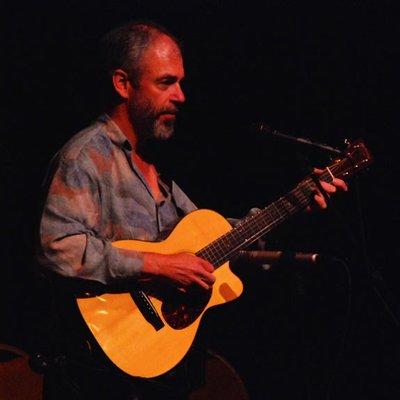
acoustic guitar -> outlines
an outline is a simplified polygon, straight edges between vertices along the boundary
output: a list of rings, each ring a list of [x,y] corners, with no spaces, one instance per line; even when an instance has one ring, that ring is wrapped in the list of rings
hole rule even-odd
[[[166,240],[159,242],[145,242],[133,240],[116,241],[112,244],[119,248],[147,252],[170,254],[185,252],[192,253],[209,261],[215,268],[215,282],[211,291],[194,294],[171,290],[148,291],[142,288],[120,293],[106,293],[89,297],[81,297],[76,299],[79,310],[91,333],[105,354],[117,368],[134,377],[151,378],[162,375],[170,370],[182,360],[192,345],[204,313],[211,307],[229,302],[236,299],[241,295],[243,288],[242,281],[229,269],[229,261],[242,250],[299,211],[309,205],[316,190],[316,178],[311,175],[304,179],[291,191],[251,217],[246,218],[233,228],[224,217],[213,211],[205,209],[199,209],[185,216],[176,226]],[[346,179],[372,162],[372,157],[362,140],[357,140],[348,146],[341,157],[333,161],[318,178],[329,183],[334,177]]]

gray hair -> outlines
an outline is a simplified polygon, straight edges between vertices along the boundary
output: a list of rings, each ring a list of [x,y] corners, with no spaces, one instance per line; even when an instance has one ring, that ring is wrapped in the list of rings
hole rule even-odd
[[[133,85],[138,87],[142,73],[141,64],[143,54],[155,38],[163,34],[171,38],[182,51],[182,47],[178,39],[169,32],[163,27],[153,22],[145,21],[137,21],[126,23],[110,31],[104,35],[100,42],[101,48],[101,55],[105,71],[110,77],[116,69],[121,68],[127,73]]]

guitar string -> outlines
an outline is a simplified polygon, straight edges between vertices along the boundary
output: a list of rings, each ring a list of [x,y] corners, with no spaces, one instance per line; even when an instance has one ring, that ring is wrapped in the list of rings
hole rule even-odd
[[[262,234],[268,229],[282,220],[295,211],[299,206],[290,208],[282,209],[282,213],[278,207],[278,203],[283,201],[285,199],[280,199],[252,218],[250,218],[233,230],[231,234],[225,235],[217,241],[204,249],[202,253],[209,256],[210,261],[216,262],[220,261],[221,257],[217,250],[218,247],[226,252],[223,258],[228,254],[234,253],[239,248],[246,244],[246,242],[251,243],[256,239],[259,231]],[[265,217],[271,217],[273,214],[271,207],[275,207],[278,215],[270,224],[265,225]],[[303,205],[306,196],[299,197],[300,201],[300,205]],[[250,232],[252,235],[247,240],[243,241],[243,236],[248,236]],[[254,227],[259,229],[254,233]],[[264,228],[260,229],[261,222]],[[223,244],[225,248],[222,247]]]
[[[241,227],[239,229],[235,229],[222,236],[220,239],[210,244],[203,249],[205,254],[210,253],[206,250],[211,250],[212,255],[215,259],[215,255],[219,256],[218,251],[216,255],[213,249],[217,250],[216,247],[220,247],[220,249],[226,251],[226,245],[232,247],[232,240],[229,240],[234,236],[230,233],[235,233],[239,231]],[[315,189],[315,185],[311,186],[309,183],[311,178],[306,178],[291,193],[291,195],[295,194],[298,199],[300,199],[300,205],[304,206],[304,200],[309,200],[309,196]],[[269,228],[273,225],[279,222],[290,214],[296,211],[299,207],[293,207],[286,210],[286,214],[282,217],[273,222],[264,228],[261,234],[264,234],[265,230]],[[234,253],[236,250],[244,245],[248,242],[250,243],[256,239],[257,239],[257,232],[252,236],[256,235],[255,239],[251,238],[244,241],[242,240],[233,249],[231,248],[228,254]],[[333,172],[341,168],[349,160],[341,160],[343,161],[332,165],[331,168]],[[307,199],[304,198],[304,194],[300,189],[304,188],[305,185],[307,185],[309,189],[309,193],[307,193]],[[327,171],[329,175],[325,173],[320,176],[320,179],[326,178],[330,177],[332,179],[332,171]],[[355,169],[352,165],[352,168],[344,169],[343,176],[350,171],[354,171]],[[252,225],[248,226],[246,230],[251,230],[254,225],[254,220]],[[269,215],[272,211],[267,208],[262,211],[269,211]],[[279,214],[279,211],[276,206],[276,203],[271,204],[276,208]],[[259,225],[260,219],[259,217],[255,223]],[[261,217],[264,218],[265,217],[265,213],[262,213]],[[222,260],[217,258],[216,258],[214,262]],[[362,161],[367,162],[369,159],[365,159]],[[225,249],[220,245],[221,244],[225,245]],[[226,258],[227,254],[226,253],[222,259]],[[283,200],[287,200],[284,198],[277,200]],[[239,236],[239,239],[242,239],[241,236]],[[245,231],[242,233],[249,233]],[[255,216],[258,217],[259,215]]]
[[[217,266],[221,265],[221,261],[228,259],[244,246],[252,243],[264,234],[275,225],[279,223],[301,208],[307,205],[310,200],[310,194],[315,191],[315,184],[311,184],[312,179],[309,176],[299,183],[299,185],[285,196],[268,206],[259,213],[245,220],[232,230],[222,236],[202,249],[198,254],[208,259]],[[299,200],[299,204],[293,206],[288,201],[289,207],[282,210],[283,214],[267,225],[255,232],[248,238],[243,240],[244,234],[249,234],[255,227],[259,226],[263,219],[268,216],[271,217],[271,212],[270,207],[273,205],[280,216],[280,211],[277,204],[288,200],[285,198],[291,196]],[[331,171],[324,172],[319,178],[326,181],[333,180],[332,175],[342,168],[347,160],[331,165]],[[349,172],[354,171],[353,167],[344,169],[342,176]],[[221,255],[221,250],[226,253]],[[307,193],[304,193],[304,189],[307,189]],[[238,238],[240,241],[236,243]]]
[[[225,249],[223,249],[225,252],[222,259],[229,255],[234,254],[236,250],[240,249],[244,245],[248,242],[249,244],[256,240],[258,234],[262,235],[267,230],[278,223],[282,220],[286,218],[293,211],[291,210],[281,215],[269,224],[265,225],[265,223],[262,224],[263,228],[252,234],[247,240],[243,241],[243,236],[248,233],[252,231],[254,225],[259,226],[263,219],[265,219],[266,215],[258,215],[245,223],[252,222],[253,226],[241,226],[236,228],[233,233],[236,237],[233,238],[237,240],[232,241],[232,234],[230,236],[226,235],[222,238],[222,242],[225,244]],[[210,261],[214,262],[217,266],[220,262],[221,258],[220,254],[214,252],[215,246],[215,242],[214,244],[203,251],[203,255],[211,255]],[[276,203],[272,205],[276,207]],[[227,245],[229,249],[226,249]],[[237,245],[232,248],[235,244]]]
[[[196,253],[201,256],[206,258],[215,265],[219,266],[221,261],[229,257],[242,247],[252,243],[276,225],[307,205],[310,201],[310,195],[316,190],[316,185],[310,177],[306,177],[299,185],[286,195],[276,201],[251,218],[245,220],[233,229],[212,242]],[[350,157],[350,152],[348,152],[346,157],[329,166],[325,167],[325,171],[319,176],[319,180],[332,181],[338,170],[342,169],[342,174],[337,174],[338,177],[353,173],[359,168]],[[274,207],[279,216],[269,224],[265,225],[265,220],[268,216],[270,219],[273,215],[271,207]],[[368,155],[363,150],[363,157],[359,163],[368,163],[369,159]],[[292,204],[289,200],[298,200],[297,204]],[[354,144],[354,150],[361,146]],[[249,235],[252,232],[251,236],[243,240],[244,237]],[[258,228],[262,222],[263,229]],[[350,168],[345,166],[350,163]],[[282,210],[282,216],[278,205]],[[286,207],[284,203],[289,204]],[[257,229],[253,234],[254,229]],[[221,258],[221,252],[223,253]]]
[[[303,207],[305,202],[309,202],[309,194],[315,191],[315,185],[311,186],[309,183],[311,179],[306,179],[298,185],[295,191],[299,200],[300,198],[300,205]],[[291,214],[301,207],[296,207],[292,207],[286,210],[286,214],[280,218],[268,225],[263,229],[253,235],[254,236],[247,241],[251,243],[259,237],[263,235],[270,228],[289,216]],[[246,241],[237,244],[237,246],[230,251],[221,258],[216,260],[219,263],[230,258],[231,254],[235,252],[246,244]],[[307,186],[312,190],[304,198],[304,192],[297,190],[305,187],[303,186]],[[344,174],[350,171],[354,171],[354,167],[350,169],[344,169]],[[337,165],[336,168],[332,167],[335,173],[342,165]],[[262,219],[265,216],[260,213]],[[323,175],[319,178],[324,178],[324,173]],[[277,203],[273,203],[274,206]]]
[[[261,221],[267,216],[271,217],[274,213],[271,207],[274,207],[278,217],[275,217],[275,221],[263,228],[266,229],[280,220],[286,218],[290,214],[294,212],[299,206],[295,207],[291,207],[280,210],[278,207],[279,203],[281,203],[286,199],[282,198],[265,209],[263,211],[252,218],[246,220],[244,224],[242,224],[233,230],[235,237],[232,239],[239,239],[240,241],[237,245],[241,246],[243,242],[242,238],[244,234],[249,233],[248,231],[254,230],[254,226],[260,230],[260,223],[265,222],[261,225],[264,226],[266,221]],[[214,256],[214,253],[212,250],[217,246],[214,245],[221,243],[225,245],[225,247],[234,245],[231,240],[232,234],[230,235],[226,235],[216,242],[211,244],[208,249],[205,248],[205,254],[209,249]],[[296,195],[299,200],[300,206],[304,205],[305,195],[304,196],[301,191]],[[309,186],[307,180],[305,183]],[[250,243],[252,238],[248,239]],[[282,209],[282,204],[280,204]],[[228,250],[233,250],[228,248]],[[235,243],[237,240],[234,240]]]

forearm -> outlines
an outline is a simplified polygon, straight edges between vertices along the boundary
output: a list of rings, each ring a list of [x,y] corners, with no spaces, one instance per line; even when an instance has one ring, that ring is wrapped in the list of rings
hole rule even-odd
[[[41,246],[39,254],[39,260],[43,267],[62,276],[94,280],[98,281],[104,284],[109,284],[115,281],[127,278],[134,278],[140,276],[143,264],[142,256],[139,252],[115,248],[110,241],[96,237],[88,231],[87,233],[73,234],[61,238],[54,236],[51,237],[43,235],[41,239]]]

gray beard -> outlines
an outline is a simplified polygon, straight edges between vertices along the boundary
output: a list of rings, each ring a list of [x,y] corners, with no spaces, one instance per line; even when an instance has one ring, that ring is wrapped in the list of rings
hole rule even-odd
[[[174,132],[174,121],[166,121],[166,123],[163,123],[158,119],[153,120],[151,136],[155,138],[161,140],[167,140],[172,137],[172,136]]]
[[[174,130],[174,121],[168,121],[164,123],[158,118],[168,110],[163,110],[157,111],[147,102],[142,104],[132,103],[129,110],[129,114],[131,121],[139,140],[143,140],[145,141],[149,139],[166,140],[173,136]]]

